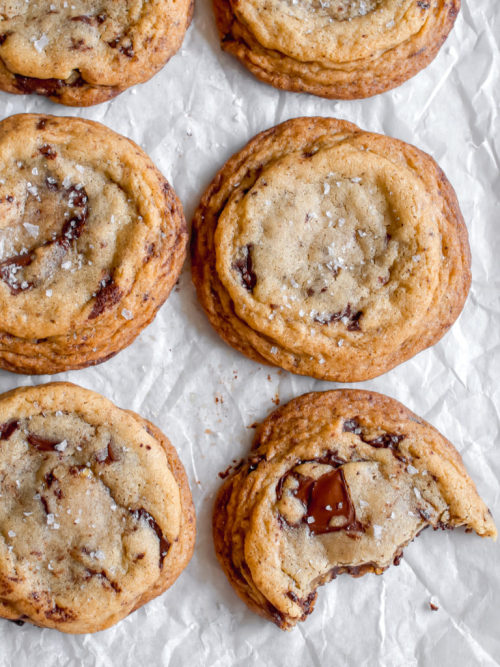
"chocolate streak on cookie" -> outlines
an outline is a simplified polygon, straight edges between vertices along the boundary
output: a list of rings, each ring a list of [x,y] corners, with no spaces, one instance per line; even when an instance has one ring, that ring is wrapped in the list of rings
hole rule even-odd
[[[42,79],[31,77],[27,77],[15,74],[16,87],[23,93],[28,94],[34,93],[48,97],[58,97],[64,88],[78,88],[87,84],[78,71],[77,77],[72,82],[54,78]]]
[[[0,425],[0,440],[8,440],[14,432],[18,429],[19,425],[19,421],[13,420]]]
[[[343,426],[343,432],[351,432],[359,436],[363,442],[377,448],[387,448],[391,450],[396,457],[403,462],[406,462],[406,458],[399,453],[399,443],[407,436],[404,434],[384,433],[371,440],[369,440],[365,437],[364,432],[359,422],[357,417],[344,421]]]
[[[100,570],[100,571],[89,568],[86,568],[86,573],[87,571],[90,577],[95,576],[99,577],[105,580],[115,592],[119,593],[122,590],[118,584],[110,578],[104,570]]]
[[[59,236],[38,246],[42,248],[57,245],[67,251],[73,241],[77,240],[80,236],[88,217],[88,197],[83,186],[73,186],[63,189],[63,196],[68,196],[67,207],[73,211],[72,217],[64,222]],[[32,248],[30,252],[26,254],[13,256],[0,263],[0,279],[6,283],[13,295],[36,287],[35,283],[31,281],[18,280],[17,273],[21,268],[29,266],[36,258],[34,251],[37,248]],[[57,153],[46,143],[39,149],[47,159],[54,159]],[[56,180],[49,177],[46,181],[47,189],[51,191],[60,189]]]
[[[233,264],[233,269],[239,272],[243,286],[251,293],[256,285],[257,279],[256,275],[253,269],[251,252],[252,254],[253,244],[249,244],[242,248],[241,251],[242,255],[240,259],[236,260]]]
[[[107,275],[101,282],[101,286],[96,294],[94,305],[88,319],[94,319],[101,315],[105,310],[110,308],[114,305],[119,302],[122,296],[122,291],[114,282],[111,276]]]
[[[145,509],[142,508],[138,510],[129,510],[134,519],[139,520],[143,520],[147,523],[149,527],[153,529],[159,540],[160,555],[159,564],[161,570],[163,567],[163,562],[169,550],[171,545],[167,538],[164,536],[160,527],[155,520]]]

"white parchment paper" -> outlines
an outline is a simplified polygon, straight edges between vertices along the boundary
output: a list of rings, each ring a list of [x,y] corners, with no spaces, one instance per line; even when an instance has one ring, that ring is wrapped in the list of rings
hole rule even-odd
[[[406,549],[402,563],[379,577],[370,574],[358,580],[345,575],[321,589],[316,609],[306,622],[287,634],[250,612],[231,589],[214,556],[211,535],[211,505],[220,482],[217,473],[248,452],[254,430],[247,428],[274,409],[277,395],[282,403],[302,393],[339,386],[259,366],[225,345],[211,328],[198,304],[186,265],[179,284],[150,327],[130,347],[99,367],[52,376],[29,377],[0,372],[0,391],[55,380],[69,380],[104,394],[121,407],[133,409],[156,423],[177,447],[190,479],[199,521],[194,559],[171,590],[107,631],[78,637],[0,621],[0,667],[91,666],[287,666],[460,666],[500,664],[500,544],[461,532],[426,531]],[[497,0],[465,1],[454,29],[433,64],[396,90],[362,101],[332,102],[311,96],[281,92],[256,80],[230,56],[220,51],[209,0],[197,0],[195,17],[181,50],[153,80],[126,92],[109,103],[87,109],[69,109],[40,98],[0,94],[0,117],[26,111],[81,116],[101,122],[141,144],[175,188],[189,220],[205,187],[225,160],[258,132],[291,117],[303,115],[337,116],[417,145],[437,159],[455,187],[469,231],[473,258],[473,285],[463,314],[441,343],[376,380],[356,385],[392,395],[436,426],[455,444],[486,503],[500,522],[500,4]],[[431,597],[440,610],[430,611]]]

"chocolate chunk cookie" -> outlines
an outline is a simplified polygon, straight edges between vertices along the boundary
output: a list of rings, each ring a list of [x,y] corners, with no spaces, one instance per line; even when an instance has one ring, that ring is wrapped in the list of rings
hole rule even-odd
[[[186,475],[175,450],[166,437],[153,425],[134,413],[120,409],[98,394],[68,383],[53,383],[36,387],[20,388],[0,396],[0,616],[12,620],[21,620],[71,633],[95,632],[109,627],[171,586],[190,560],[195,539],[195,516]]]
[[[370,572],[380,574],[393,563],[398,564],[404,549],[425,527],[448,529],[463,526],[483,537],[496,537],[497,533],[491,514],[479,496],[458,452],[438,431],[393,399],[373,392],[349,390],[305,394],[271,414],[258,429],[251,454],[222,485],[216,500],[213,519],[214,542],[218,558],[231,584],[251,609],[286,629],[305,619],[314,607],[318,587],[343,573],[360,576]]]
[[[348,99],[369,97],[400,85],[425,67],[434,59],[452,27],[460,8],[460,0],[273,0],[214,0],[215,15],[223,49],[234,55],[258,78],[278,88],[336,99]]]
[[[150,79],[179,49],[192,16],[193,0],[74,0],[67,2],[43,0],[0,2],[0,89],[17,94],[35,93],[46,96],[53,101],[72,106],[88,106],[109,100],[129,87]]]
[[[334,381],[360,381],[380,375],[439,340],[460,314],[470,286],[470,253],[466,229],[453,188],[432,158],[413,146],[385,136],[364,132],[351,123],[328,118],[295,118],[260,134],[225,164],[204,195],[193,220],[192,271],[199,299],[214,327],[229,344],[256,361],[279,366],[296,373]]]
[[[184,261],[187,231],[181,205],[172,189],[142,150],[132,142],[97,123],[81,119],[26,114],[10,117],[0,124],[0,367],[19,373],[54,373],[100,363],[128,345],[153,318],[177,279]]]

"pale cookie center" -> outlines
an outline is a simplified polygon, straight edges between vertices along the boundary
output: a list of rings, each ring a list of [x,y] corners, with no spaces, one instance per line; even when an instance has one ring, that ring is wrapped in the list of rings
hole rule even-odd
[[[303,4],[309,6],[312,11],[321,10],[325,12],[332,18],[337,21],[351,20],[358,17],[367,15],[375,10],[381,4],[382,0],[311,0]],[[292,5],[298,5],[302,0],[290,0]]]
[[[346,178],[330,172],[324,180],[297,184],[297,188],[285,189],[278,201],[265,198],[265,190],[257,213],[260,229],[253,242],[238,249],[234,264],[241,277],[242,282],[256,300],[269,304],[273,310],[293,312],[300,317],[306,316],[319,323],[326,323],[351,316],[385,285],[389,282],[391,268],[397,257],[399,244],[392,236],[392,228],[396,221],[385,194],[375,181],[359,177]]]

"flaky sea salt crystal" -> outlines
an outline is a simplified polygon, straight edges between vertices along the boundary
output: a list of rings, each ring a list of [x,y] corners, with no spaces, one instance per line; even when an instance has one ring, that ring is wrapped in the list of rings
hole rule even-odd
[[[51,297],[53,293],[54,292],[50,289],[47,289],[46,291],[46,295],[47,297]]]
[[[40,38],[38,40],[34,40],[33,43],[36,50],[40,53],[42,53],[47,45],[49,44],[49,40],[45,34],[42,34]]]
[[[23,223],[23,225],[30,236],[34,237],[32,238],[37,238],[39,234],[39,227],[28,222]]]
[[[133,319],[133,313],[129,310],[124,308],[123,310],[122,308],[121,314],[124,319],[129,320]]]
[[[64,452],[66,449],[68,445],[67,441],[65,440],[64,440],[59,443],[55,445],[54,444],[54,449],[60,452]]]
[[[381,526],[374,524],[373,527],[373,533],[376,540],[379,541],[381,537],[383,528]]]

